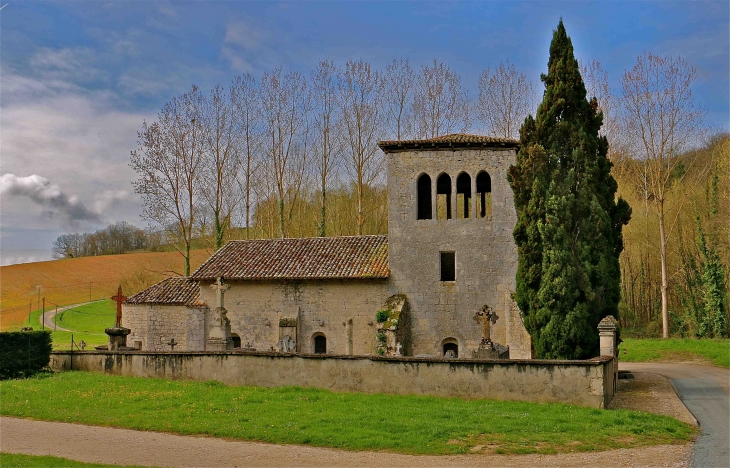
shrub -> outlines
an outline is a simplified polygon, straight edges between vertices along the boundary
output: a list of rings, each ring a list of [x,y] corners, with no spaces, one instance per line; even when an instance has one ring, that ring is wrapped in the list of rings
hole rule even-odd
[[[379,310],[376,314],[376,320],[378,323],[382,323],[386,321],[389,317],[388,312],[385,310]]]
[[[381,343],[384,344],[386,341],[386,335],[383,333],[378,333],[376,336],[377,340]]]
[[[0,332],[0,380],[30,376],[47,367],[50,361],[50,353],[52,349],[51,331],[28,331],[26,332]]]

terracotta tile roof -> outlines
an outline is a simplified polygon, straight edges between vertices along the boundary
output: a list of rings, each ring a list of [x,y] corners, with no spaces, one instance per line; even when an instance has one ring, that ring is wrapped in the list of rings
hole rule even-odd
[[[387,235],[367,236],[270,239],[229,242],[200,267],[190,278],[200,280],[211,280],[221,277],[225,279],[246,280],[269,279],[350,279],[387,278],[389,274],[387,240]]]
[[[381,149],[386,152],[394,152],[417,149],[422,150],[447,149],[483,147],[489,147],[498,148],[502,147],[511,148],[517,148],[519,145],[519,141],[510,139],[462,133],[450,134],[427,139],[398,140],[382,141],[378,143]]]
[[[199,282],[193,280],[188,277],[170,277],[132,296],[125,301],[128,304],[172,304],[195,305],[199,299]]]

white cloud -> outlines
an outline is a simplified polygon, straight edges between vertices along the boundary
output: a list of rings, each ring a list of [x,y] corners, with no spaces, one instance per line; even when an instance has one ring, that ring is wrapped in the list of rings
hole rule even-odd
[[[254,50],[260,47],[262,38],[263,37],[262,33],[240,20],[228,23],[226,30],[226,34],[224,39],[224,43],[246,50]]]
[[[136,134],[144,120],[154,120],[154,114],[119,110],[123,102],[113,92],[92,90],[79,85],[76,76],[81,63],[78,54],[43,50],[31,59],[34,64],[29,71],[21,74],[12,69],[3,69],[2,80],[3,97],[0,124],[2,131],[2,157],[0,164],[1,172],[21,175],[38,174],[50,179],[48,190],[57,185],[60,192],[69,191],[78,198],[74,199],[71,194],[65,195],[68,204],[81,203],[89,212],[99,214],[97,219],[87,216],[88,228],[98,228],[101,222],[127,221],[139,224],[140,203],[138,197],[131,193],[131,182],[136,176],[128,166],[130,151],[136,148]],[[31,229],[67,227],[70,220],[79,218],[56,208],[57,216],[50,218],[46,216],[51,208],[30,197],[17,194],[12,197],[3,196],[1,216],[3,230],[17,228]],[[69,57],[74,66],[59,63],[62,57]],[[28,242],[27,248],[45,247]],[[59,70],[58,74],[50,73],[54,69]],[[42,69],[50,72],[38,73]]]

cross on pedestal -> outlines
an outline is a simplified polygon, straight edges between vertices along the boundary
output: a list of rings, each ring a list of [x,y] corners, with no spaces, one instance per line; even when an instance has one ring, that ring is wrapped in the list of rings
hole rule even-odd
[[[495,312],[488,305],[484,305],[477,313],[476,316],[477,320],[482,323],[482,338],[480,346],[484,347],[489,346],[490,348],[492,344],[491,339],[491,325],[496,323],[497,319],[499,318]]]
[[[110,298],[115,301],[116,301],[117,305],[117,310],[115,328],[121,328],[122,310],[122,303],[128,298],[122,294],[121,284],[118,288],[117,295]]]
[[[218,277],[215,283],[210,286],[217,294],[217,308],[222,309],[224,308],[224,292],[230,288],[230,285],[222,283],[222,278]]]
[[[167,343],[171,348],[171,351],[174,351],[174,347],[179,343],[176,343],[174,337]]]

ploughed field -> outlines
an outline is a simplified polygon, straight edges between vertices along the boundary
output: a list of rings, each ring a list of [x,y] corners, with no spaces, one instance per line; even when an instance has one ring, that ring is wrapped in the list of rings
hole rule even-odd
[[[27,320],[29,309],[41,309],[40,299],[46,297],[46,310],[54,309],[56,305],[69,305],[113,296],[120,284],[127,284],[124,292],[127,296],[140,290],[147,284],[153,283],[171,275],[175,272],[181,274],[183,270],[183,259],[178,252],[148,252],[75,258],[5,266],[0,266],[0,332],[19,328]],[[210,253],[203,249],[191,252],[191,268],[196,268],[209,257]]]
[[[602,410],[568,405],[355,393],[341,393],[295,387],[271,388],[227,386],[218,382],[176,381],[117,376],[80,372],[66,372],[27,379],[0,382],[0,414],[7,416],[197,435],[276,443],[299,444],[354,450],[382,450],[411,454],[500,453],[559,453],[603,450],[661,444],[685,444],[697,433],[693,427],[669,417],[625,410]]]

